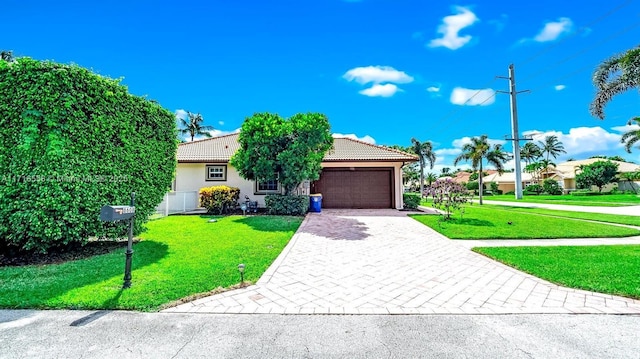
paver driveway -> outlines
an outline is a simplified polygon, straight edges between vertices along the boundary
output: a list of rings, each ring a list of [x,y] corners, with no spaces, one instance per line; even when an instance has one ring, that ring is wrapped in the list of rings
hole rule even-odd
[[[169,312],[248,313],[333,314],[388,314],[475,313],[640,313],[640,301],[620,297],[561,287],[493,261],[449,240],[431,229],[408,217],[407,213],[394,210],[324,210],[320,213],[310,213],[283,252],[255,285],[203,298],[165,310]]]

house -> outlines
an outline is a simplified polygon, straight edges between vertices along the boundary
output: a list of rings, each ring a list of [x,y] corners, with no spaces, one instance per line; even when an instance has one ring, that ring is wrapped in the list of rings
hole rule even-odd
[[[498,184],[498,189],[502,191],[502,193],[515,192],[516,174],[515,172],[505,172],[502,174],[500,174],[496,171],[493,173],[483,177],[483,184],[486,189],[490,189],[489,183],[493,182]],[[522,189],[533,183],[532,175],[528,173],[521,173]]]
[[[576,174],[580,173],[580,166],[593,164],[598,161],[609,161],[618,164],[618,173],[627,173],[640,171],[640,165],[627,162],[624,162],[599,158],[590,158],[590,159],[570,161],[558,164],[555,167],[551,166],[548,169],[547,173],[542,176],[545,178],[551,178],[557,180],[560,185],[564,188],[565,193],[576,190],[577,189],[576,178],[575,180]],[[614,186],[612,183],[604,187],[602,191],[610,191]]]
[[[417,161],[416,156],[392,149],[348,138],[335,138],[333,147],[326,153],[322,163],[322,170],[319,180],[303,183],[298,189],[298,194],[309,194],[322,193],[322,208],[403,208],[402,166]],[[253,201],[257,201],[260,207],[264,207],[264,195],[282,192],[278,181],[257,182],[245,180],[239,174],[228,162],[239,148],[238,133],[196,141],[179,144],[177,154],[177,167],[175,181],[172,189],[177,193],[186,192],[197,194],[200,188],[218,185],[224,185],[241,188],[240,198],[247,196]]]
[[[451,180],[456,183],[460,183],[461,184],[470,182],[470,176],[475,173],[479,173],[477,171],[473,171],[469,172],[465,171],[462,171],[455,173],[455,176],[451,177]],[[487,175],[491,175],[499,172],[496,170],[489,170],[483,169],[483,173],[487,173]]]

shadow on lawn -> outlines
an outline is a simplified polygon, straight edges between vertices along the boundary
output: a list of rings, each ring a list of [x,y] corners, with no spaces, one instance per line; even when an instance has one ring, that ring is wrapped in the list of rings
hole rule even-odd
[[[25,292],[16,287],[12,297],[20,299],[17,303],[6,302],[1,306],[16,308],[28,308],[33,306],[29,299],[36,303],[42,303],[62,295],[71,290],[118,277],[122,278],[124,274],[125,255],[123,250],[117,250],[110,253],[80,260],[42,266],[20,267],[8,267],[4,270],[20,272],[24,270],[24,274],[16,273],[16,277],[21,276],[27,281],[32,281],[35,285],[23,287]],[[168,246],[163,243],[146,240],[135,244],[132,262],[132,271],[136,270],[156,262],[166,256],[168,252]],[[109,301],[117,302],[122,291]],[[33,286],[37,286],[36,291]],[[32,279],[28,277],[37,277]]]

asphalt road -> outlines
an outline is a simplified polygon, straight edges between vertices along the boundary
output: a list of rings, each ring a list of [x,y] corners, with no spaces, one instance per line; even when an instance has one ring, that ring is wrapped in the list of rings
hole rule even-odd
[[[70,311],[0,311],[0,358],[322,358],[599,358],[640,358],[640,316],[630,315],[471,315],[382,316],[372,315],[349,316],[343,315],[230,315]]]

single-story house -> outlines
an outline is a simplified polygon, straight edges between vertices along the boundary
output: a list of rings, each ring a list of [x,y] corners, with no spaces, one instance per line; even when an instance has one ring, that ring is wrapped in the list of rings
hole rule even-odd
[[[576,179],[576,174],[580,173],[580,166],[593,164],[594,162],[601,161],[609,161],[618,164],[618,173],[627,173],[640,171],[640,165],[627,162],[624,162],[599,158],[590,158],[590,159],[570,161],[558,164],[555,167],[549,166],[547,174],[542,177],[556,179],[561,185],[566,193],[577,189]],[[609,191],[614,188],[614,184],[609,184],[603,188],[603,191]]]
[[[451,180],[456,183],[466,183],[470,182],[470,176],[475,173],[478,173],[475,170],[471,172],[463,171],[462,171],[455,173],[455,176],[451,177]],[[483,169],[483,173],[487,173],[487,175],[491,175],[499,172],[496,170],[489,170]]]
[[[417,157],[400,151],[348,138],[335,138],[333,147],[327,152],[322,163],[322,170],[319,180],[302,183],[298,189],[298,194],[322,194],[322,208],[403,208],[403,199],[402,166],[417,161]],[[177,154],[177,170],[172,190],[176,192],[188,192],[197,193],[201,188],[217,185],[224,185],[241,188],[240,199],[244,200],[246,195],[253,201],[257,201],[259,206],[263,208],[265,194],[281,193],[282,189],[277,181],[259,182],[244,180],[228,162],[239,148],[238,133],[179,144]]]
[[[498,189],[505,193],[513,191],[515,192],[516,174],[515,172],[506,172],[499,174],[496,170],[495,173],[483,177],[483,185],[485,189],[490,190],[490,184],[488,183],[494,182],[498,184]],[[523,189],[527,186],[533,183],[531,174],[527,173],[521,173],[521,180]]]

